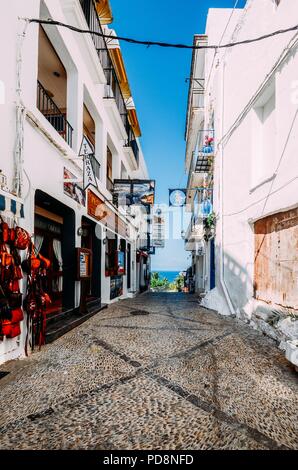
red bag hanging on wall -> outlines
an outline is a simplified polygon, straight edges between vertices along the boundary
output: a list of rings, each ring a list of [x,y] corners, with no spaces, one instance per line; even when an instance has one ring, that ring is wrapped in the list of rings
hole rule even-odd
[[[23,311],[21,307],[14,309],[11,311],[12,315],[11,323],[18,323],[22,321],[23,321],[24,317]]]
[[[15,237],[14,244],[15,248],[19,249],[20,250],[24,250],[28,248],[30,244],[31,241],[29,233],[24,229],[20,227],[17,226],[15,229]]]
[[[9,241],[9,234],[10,230],[8,224],[5,222],[4,221],[0,215],[0,242],[3,243],[8,243]]]
[[[20,323],[13,323],[9,321],[4,320],[2,323],[2,334],[8,338],[14,338],[20,335],[21,333]]]

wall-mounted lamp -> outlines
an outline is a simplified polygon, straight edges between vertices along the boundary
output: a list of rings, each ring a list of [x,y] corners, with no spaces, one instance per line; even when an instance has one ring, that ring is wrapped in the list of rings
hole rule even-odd
[[[88,234],[88,229],[81,227],[79,227],[77,231],[77,235],[80,236],[85,236],[85,238]]]

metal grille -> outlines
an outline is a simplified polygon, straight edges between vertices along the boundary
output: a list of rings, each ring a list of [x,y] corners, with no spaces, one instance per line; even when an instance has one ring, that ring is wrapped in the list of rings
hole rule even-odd
[[[58,107],[52,99],[48,94],[45,89],[39,81],[37,81],[37,107],[45,117],[57,131],[70,147],[72,147],[72,139],[73,129],[67,120],[65,116]]]

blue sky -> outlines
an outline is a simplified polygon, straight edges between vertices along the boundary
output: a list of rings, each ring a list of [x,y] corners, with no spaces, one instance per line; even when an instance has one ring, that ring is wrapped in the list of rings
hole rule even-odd
[[[188,85],[185,81],[190,72],[191,50],[167,49],[127,44],[122,42],[121,46],[132,92],[137,110],[142,132],[141,142],[151,178],[156,179],[157,184],[156,203],[168,203],[168,187],[185,187],[186,181],[184,170],[185,143],[184,138]],[[204,33],[208,8],[229,8],[234,6],[235,0],[122,0],[110,0],[115,20],[111,26],[115,28],[118,34],[139,39],[186,43],[191,44],[195,33]],[[179,270],[188,267],[189,263],[183,241],[169,239],[164,249],[157,250],[157,255],[152,258],[152,269]],[[243,7],[246,0],[240,0],[238,6]]]

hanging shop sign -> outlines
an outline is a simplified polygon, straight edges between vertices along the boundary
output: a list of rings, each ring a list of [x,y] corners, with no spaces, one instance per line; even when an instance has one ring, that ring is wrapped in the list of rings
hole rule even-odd
[[[87,204],[87,210],[88,214],[98,220],[105,225],[110,229],[116,232],[124,238],[128,237],[129,233],[129,229],[127,224],[116,214],[109,208],[105,202],[92,191],[88,189]]]
[[[83,188],[76,180],[77,179],[75,175],[66,168],[64,166],[64,181],[64,193],[70,197],[83,206],[85,206],[86,200],[86,194]]]
[[[155,213],[153,215],[152,238],[152,247],[160,248],[164,248],[165,246],[165,218],[163,214],[162,213],[161,209],[157,209]]]
[[[185,206],[186,202],[186,194],[187,190],[185,189],[169,189],[169,206],[177,207],[181,207]]]
[[[92,191],[88,189],[87,204],[87,210],[88,214],[96,219],[101,222],[109,228],[115,231],[116,227],[116,220],[115,213],[105,204],[104,200],[99,197]]]
[[[97,185],[97,181],[94,172],[93,167],[91,162],[91,158],[89,155],[85,155],[87,156],[84,156],[84,189],[86,189],[90,186],[98,187]]]
[[[150,206],[154,204],[155,196],[155,180],[123,180],[115,179],[114,182],[114,188],[113,190],[114,198],[117,199],[118,205],[145,205]]]
[[[86,137],[87,136],[83,136],[83,138],[79,154],[79,156],[83,157],[84,167],[84,190],[86,190],[90,185],[95,187],[98,188],[96,177],[94,171],[92,164],[92,158],[94,158],[94,149],[92,145]]]
[[[91,278],[92,274],[92,252],[90,249],[82,248],[77,248],[77,280],[87,280]]]

